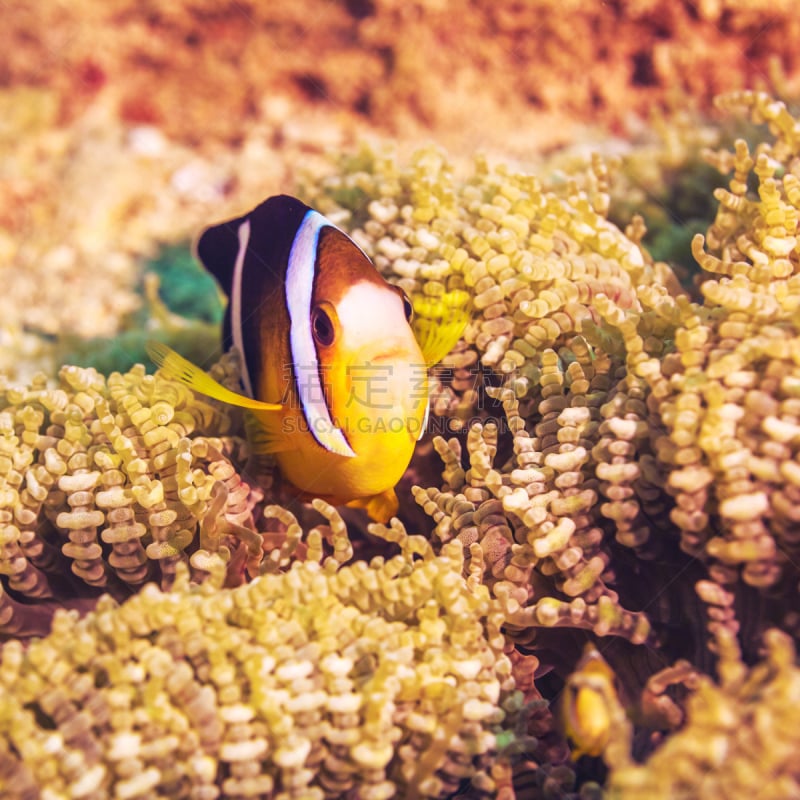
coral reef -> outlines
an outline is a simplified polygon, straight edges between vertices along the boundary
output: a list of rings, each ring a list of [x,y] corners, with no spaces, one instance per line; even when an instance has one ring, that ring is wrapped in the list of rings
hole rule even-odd
[[[735,153],[711,153],[708,157],[726,172],[734,172],[727,189],[716,190],[720,210],[706,237],[696,236],[691,247],[706,276],[700,285],[704,304],[681,309],[681,324],[675,332],[675,349],[661,364],[661,374],[649,377],[668,436],[662,458],[672,466],[668,484],[678,506],[670,515],[681,530],[682,546],[688,553],[710,556],[712,577],[726,585],[740,577],[745,583],[763,589],[796,583],[798,551],[795,475],[798,453],[791,430],[797,424],[796,387],[799,376],[795,354],[798,343],[796,274],[800,265],[796,238],[799,203],[797,167],[800,148],[798,125],[784,105],[763,94],[746,92],[722,98],[722,105],[749,111],[754,121],[768,123],[776,142],[761,142],[752,156],[744,140],[737,141]],[[756,186],[755,192],[748,191],[748,181]]]
[[[629,755],[630,726],[621,707],[612,708],[614,734],[613,745],[607,748],[607,760],[613,767],[608,784],[608,796],[615,798],[695,798],[699,799],[755,797],[778,800],[797,796],[800,789],[800,773],[795,756],[800,743],[794,710],[800,690],[800,675],[795,648],[787,635],[774,630],[766,636],[766,658],[750,669],[743,664],[734,638],[726,630],[720,638],[719,685],[705,675],[687,703],[685,727],[671,736],[643,765],[634,763]]]
[[[768,121],[776,142],[759,144],[754,159],[741,139],[734,154],[708,153],[707,158],[725,172],[734,171],[729,188],[714,191],[721,207],[708,233],[709,253],[697,236],[692,249],[703,270],[702,303],[692,303],[665,264],[654,262],[639,245],[645,227],[637,217],[624,235],[607,221],[607,174],[598,160],[580,190],[574,182],[545,190],[535,178],[477,162],[474,176],[457,180],[441,153],[423,152],[405,173],[390,160],[365,152],[362,163],[316,191],[315,203],[348,203],[358,228],[354,234],[378,264],[414,297],[468,289],[474,296],[475,317],[464,335],[465,345],[444,362],[451,369],[433,411],[467,419],[474,415],[487,368],[503,385],[487,392],[504,402],[514,458],[499,471],[493,468],[497,431],[473,428],[466,442],[471,470],[461,471],[459,442],[437,443],[445,463],[446,491],[417,496],[437,519],[437,533],[447,540],[465,527],[474,536],[473,514],[490,516],[491,539],[501,542],[494,574],[497,579],[536,563],[538,571],[559,575],[559,588],[572,596],[600,597],[603,570],[614,571],[608,536],[646,559],[668,549],[677,535],[683,551],[708,563],[714,580],[752,586],[796,598],[796,521],[794,516],[795,337],[798,126],[783,104],[757,92],[725,96],[723,105],[751,110],[754,122]],[[496,530],[497,514],[506,515],[507,530]],[[754,178],[758,193],[747,194]]]
[[[766,753],[785,728],[798,683],[791,637],[798,638],[798,340],[797,300],[800,127],[783,105],[763,93],[727,95],[720,104],[768,125],[773,140],[705,154],[730,181],[713,192],[720,207],[706,234],[691,243],[699,268],[695,299],[644,246],[645,220],[634,215],[624,232],[608,220],[611,172],[597,156],[582,175],[542,178],[477,157],[465,174],[433,148],[418,151],[407,164],[374,147],[343,158],[324,180],[316,170],[300,184],[306,200],[346,228],[388,278],[405,288],[417,309],[433,298],[472,297],[473,315],[461,342],[433,373],[431,433],[419,446],[406,481],[416,483],[397,520],[362,533],[324,504],[314,503],[327,522],[307,533],[270,483],[254,486],[237,415],[138,365],[125,374],[64,367],[56,389],[39,377],[20,387],[5,382],[0,397],[3,608],[5,709],[31,705],[0,768],[23,786],[70,786],[90,758],[86,792],[119,781],[132,796],[163,782],[189,794],[192,782],[155,745],[167,739],[170,753],[181,748],[178,731],[191,730],[210,758],[198,772],[226,796],[291,792],[313,784],[317,796],[347,791],[355,780],[375,794],[564,797],[596,793],[597,767],[570,766],[564,737],[542,699],[556,700],[564,687],[579,694],[567,730],[579,749],[606,763],[611,792],[721,796],[762,783],[775,797],[796,795],[800,779],[781,747]],[[303,764],[283,764],[275,693],[260,695],[237,641],[280,648],[301,683],[277,693],[288,705],[342,678],[352,694],[360,676],[348,647],[365,639],[321,645],[315,625],[336,632],[347,613],[381,642],[366,661],[388,670],[392,716],[348,718],[342,725],[385,724],[367,750],[348,749],[318,706],[297,712],[289,728],[309,743]],[[182,663],[175,686],[193,686],[198,717],[150,714],[175,693],[160,671],[166,654]],[[62,694],[51,696],[20,665],[51,660],[77,638]],[[42,632],[68,594],[88,603],[107,591],[124,605],[103,599],[84,621],[60,611],[50,636],[24,650],[13,638]],[[24,737],[71,754],[64,767],[30,766]],[[122,760],[103,732],[119,717],[136,756]],[[399,668],[385,626],[397,624],[412,650]],[[452,658],[471,665],[424,691],[426,669],[453,670]],[[235,353],[213,368],[222,382],[237,381]],[[118,628],[141,644],[115,655],[109,644]],[[598,651],[591,676],[580,656],[587,641]],[[208,614],[210,632],[198,634],[179,609],[191,620]],[[347,676],[326,669],[330,655],[348,664]],[[475,705],[485,715],[473,720],[451,712]],[[255,751],[253,767],[223,755]],[[725,777],[724,753],[734,753],[738,767]],[[761,738],[750,754],[746,734],[752,727]],[[118,697],[111,688],[119,681],[136,685]],[[129,706],[103,717],[112,698]],[[360,555],[371,547],[382,555],[368,564]],[[109,664],[108,687],[93,664]],[[149,787],[127,782],[140,774],[155,782]],[[203,712],[213,696],[219,717]]]
[[[473,293],[474,316],[464,335],[464,345],[444,360],[432,412],[457,420],[487,420],[486,425],[473,424],[465,438],[439,438],[433,443],[444,462],[444,488],[415,489],[415,499],[435,521],[434,536],[445,542],[457,537],[465,546],[480,544],[489,567],[485,581],[508,602],[508,630],[519,644],[533,645],[538,627],[567,626],[644,641],[650,628],[646,615],[627,609],[617,590],[612,549],[619,543],[639,551],[667,525],[668,500],[653,447],[658,431],[647,408],[648,386],[627,375],[625,339],[639,325],[647,345],[660,354],[669,326],[654,314],[644,315],[637,289],[660,283],[666,297],[681,293],[667,266],[649,261],[638,244],[604,219],[608,204],[607,177],[602,163],[596,159],[581,191],[574,182],[546,190],[535,177],[477,163],[474,175],[457,180],[441,153],[426,151],[403,173],[389,160],[364,152],[364,162],[323,186],[312,199],[317,205],[347,202],[359,226],[353,234],[387,273],[415,299],[463,290]],[[489,413],[486,395],[502,404]]]
[[[187,561],[186,547],[214,541],[218,551],[227,535],[238,536],[250,520],[255,494],[243,483],[228,458],[238,442],[225,436],[230,426],[229,417],[178,384],[146,375],[141,365],[127,374],[113,373],[107,380],[93,369],[63,367],[58,388],[48,387],[42,378],[25,387],[2,386],[0,416],[2,550],[0,554],[0,574],[6,576],[9,593],[2,596],[2,632],[25,635],[45,632],[26,623],[31,607],[15,600],[16,596],[54,601],[81,596],[81,586],[103,590],[121,599],[151,579],[169,587],[178,563]],[[230,371],[219,368],[219,378],[235,380],[238,374],[228,360]]]
[[[433,410],[462,419],[487,419],[478,390],[491,376],[502,384],[485,390],[504,404],[507,460],[496,465],[499,433],[493,423],[472,425],[466,438],[434,441],[445,466],[443,488],[416,489],[415,498],[436,523],[433,535],[446,542],[454,538],[486,555],[485,581],[506,604],[508,636],[541,658],[547,647],[538,629],[559,624],[644,641],[651,624],[666,653],[689,656],[702,667],[722,630],[740,635],[748,660],[753,658],[772,624],[798,635],[797,522],[795,507],[796,350],[798,125],[783,104],[763,94],[748,92],[722,97],[721,106],[747,111],[755,124],[767,122],[776,141],[759,143],[752,157],[745,140],[737,140],[734,152],[708,152],[705,157],[723,173],[734,172],[728,188],[714,191],[721,206],[706,238],[696,236],[691,247],[701,269],[702,302],[692,302],[665,265],[653,262],[639,246],[645,228],[634,218],[625,237],[606,222],[606,175],[598,161],[579,190],[575,183],[546,190],[531,176],[489,170],[479,159],[475,175],[459,181],[440,154],[424,152],[406,173],[384,158],[364,153],[361,167],[333,179],[314,199],[348,204],[365,249],[412,295],[438,295],[466,288],[473,293],[476,315],[455,353]],[[635,703],[647,704],[670,686],[695,681],[682,665],[661,673],[649,667],[650,678],[627,681]],[[693,602],[675,582],[675,572],[696,583],[698,601],[676,615],[675,606]],[[666,717],[657,727],[667,731],[679,724],[683,713],[662,695]],[[682,629],[683,651],[670,636],[669,627]],[[659,574],[659,565],[671,564],[669,575]],[[699,628],[705,617],[711,638]],[[632,562],[618,546],[636,554]]]
[[[484,587],[463,579],[463,548],[454,543],[436,557],[429,549],[415,563],[412,544],[404,555],[343,567],[336,559],[296,561],[287,572],[267,575],[234,590],[222,591],[223,563],[210,565],[215,575],[200,587],[190,587],[188,570],[182,566],[169,593],[150,585],[120,608],[108,596],[82,621],[74,613],[58,612],[51,635],[24,648],[17,642],[5,645],[0,660],[0,791],[7,800],[35,797],[44,785],[51,797],[292,798],[335,798],[354,792],[361,798],[441,798],[468,784],[471,797],[497,797],[511,774],[504,752],[517,740],[514,730],[520,707],[499,627],[503,619]],[[344,528],[334,509],[327,509],[333,528]],[[319,531],[308,534],[309,551],[319,546]]]

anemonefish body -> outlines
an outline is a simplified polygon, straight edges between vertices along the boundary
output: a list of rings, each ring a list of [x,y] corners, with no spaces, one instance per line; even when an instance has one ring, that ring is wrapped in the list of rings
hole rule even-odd
[[[218,281],[229,300],[224,329],[224,347],[234,346],[243,354],[243,395],[229,390],[163,344],[151,343],[147,351],[164,372],[202,393],[248,409],[248,438],[255,454],[273,453],[284,478],[304,496],[318,496],[332,503],[364,507],[372,517],[385,522],[398,510],[394,488],[408,465],[416,442],[425,430],[428,408],[427,368],[442,358],[457,341],[467,321],[463,298],[444,302],[440,320],[423,319],[416,332],[412,327],[413,306],[404,292],[384,279],[361,249],[330,221],[295,198],[276,195],[247,214],[207,229],[198,240],[197,256]]]
[[[572,759],[577,760],[581,755],[600,756],[608,745],[617,715],[623,713],[617,693],[615,674],[608,663],[592,643],[588,643],[574,672],[567,678],[561,700],[560,716],[564,731],[573,744]]]

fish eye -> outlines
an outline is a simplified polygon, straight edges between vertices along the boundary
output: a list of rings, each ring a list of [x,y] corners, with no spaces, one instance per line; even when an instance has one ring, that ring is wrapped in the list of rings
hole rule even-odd
[[[413,316],[413,306],[407,294],[403,292],[402,296],[404,312],[406,319],[410,322]]]
[[[317,343],[323,346],[329,346],[333,344],[335,333],[334,325],[328,313],[322,307],[318,306],[312,310],[311,317],[311,324],[313,337]]]

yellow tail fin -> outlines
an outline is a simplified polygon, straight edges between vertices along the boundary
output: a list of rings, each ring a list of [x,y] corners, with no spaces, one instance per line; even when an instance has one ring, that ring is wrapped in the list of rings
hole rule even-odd
[[[245,408],[268,411],[277,411],[283,409],[280,404],[267,403],[253,399],[224,387],[205,372],[163,343],[149,340],[146,344],[146,351],[154,363],[159,366],[164,374],[171,379],[179,381],[200,393],[229,404]]]

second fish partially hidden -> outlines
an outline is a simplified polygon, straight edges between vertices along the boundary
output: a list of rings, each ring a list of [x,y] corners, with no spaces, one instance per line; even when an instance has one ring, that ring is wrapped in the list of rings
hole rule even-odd
[[[319,496],[329,502],[364,507],[373,519],[386,522],[399,508],[394,488],[408,465],[416,442],[425,430],[428,410],[428,368],[446,355],[461,335],[468,318],[464,298],[425,302],[427,317],[414,323],[412,305],[404,292],[383,278],[360,248],[330,221],[295,198],[276,195],[245,215],[205,230],[198,243],[197,254],[229,298],[224,335],[224,347],[236,346],[243,356],[243,395],[224,388],[200,369],[161,343],[149,343],[147,352],[169,377],[180,380],[195,390],[222,401],[248,409],[248,437],[254,454],[273,453],[284,478],[305,497]]]

